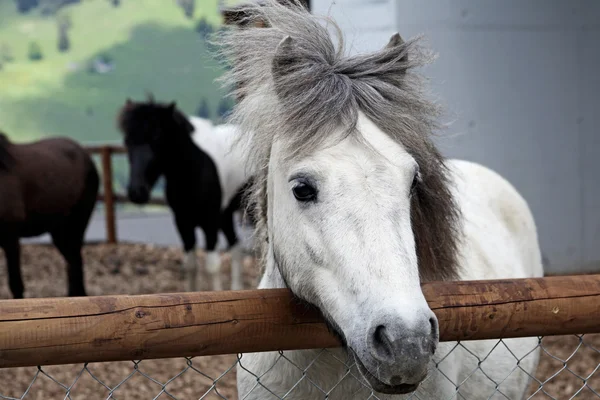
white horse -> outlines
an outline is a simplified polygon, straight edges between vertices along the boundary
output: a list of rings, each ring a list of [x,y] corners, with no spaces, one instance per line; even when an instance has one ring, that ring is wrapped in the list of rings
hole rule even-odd
[[[259,5],[244,6],[245,28],[228,30],[221,38],[223,54],[234,62],[226,81],[231,84],[243,82],[234,93],[241,99],[232,116],[247,141],[251,165],[258,171],[253,193],[264,273],[259,288],[289,288],[296,296],[318,307],[344,345],[341,349],[274,352],[243,354],[237,371],[239,399],[378,399],[523,398],[538,361],[538,338],[476,341],[457,343],[439,343],[438,321],[425,300],[420,285],[421,281],[540,277],[544,275],[535,224],[527,203],[507,181],[487,168],[470,162],[443,159],[431,140],[440,109],[428,100],[420,80],[412,69],[425,61],[415,41],[404,43],[397,33],[380,52],[355,56],[344,56],[342,39],[335,47],[326,28],[298,3],[285,6],[271,0]]]

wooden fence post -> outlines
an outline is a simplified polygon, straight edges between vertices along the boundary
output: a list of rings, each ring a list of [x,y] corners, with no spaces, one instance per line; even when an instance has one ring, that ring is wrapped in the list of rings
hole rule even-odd
[[[104,203],[105,211],[105,217],[107,242],[114,245],[117,241],[115,216],[114,199],[112,175],[112,148],[109,146],[104,146],[101,150],[101,157],[103,176]]]

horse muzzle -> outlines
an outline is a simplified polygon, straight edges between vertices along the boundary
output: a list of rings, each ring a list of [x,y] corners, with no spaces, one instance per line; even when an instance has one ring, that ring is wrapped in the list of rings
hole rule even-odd
[[[437,347],[439,339],[439,332],[437,319],[431,310],[412,317],[410,321],[405,321],[399,316],[395,317],[386,313],[382,318],[375,318],[371,323],[368,329],[364,346],[360,350],[352,348],[356,363],[360,372],[369,384],[375,391],[386,394],[405,394],[415,391],[428,374],[429,365]]]

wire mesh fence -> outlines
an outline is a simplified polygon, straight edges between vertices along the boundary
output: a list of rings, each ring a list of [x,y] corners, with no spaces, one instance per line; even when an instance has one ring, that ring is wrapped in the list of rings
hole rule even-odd
[[[0,398],[5,399],[249,399],[297,399],[300,392],[311,393],[311,399],[344,399],[344,388],[352,380],[360,389],[353,398],[382,399],[389,398],[371,390],[358,372],[353,359],[336,349],[324,349],[310,352],[315,356],[302,366],[286,351],[276,353],[271,363],[260,371],[254,370],[245,363],[245,354],[186,358],[80,364],[0,369]],[[539,337],[535,346],[523,354],[513,353],[509,340],[496,340],[485,355],[478,355],[470,349],[473,342],[459,342],[448,347],[438,357],[423,385],[430,379],[444,382],[449,391],[448,399],[510,399],[511,377],[523,373],[531,380],[525,399],[599,399],[600,393],[600,334],[575,335]],[[457,352],[470,355],[464,359],[469,366],[469,372],[463,376],[452,378],[445,365],[449,356]],[[515,359],[511,366],[502,369],[502,374],[490,374],[490,368],[495,361],[493,355],[499,351],[508,352]],[[237,394],[236,377],[238,373],[248,374],[253,382],[250,392]],[[336,378],[324,381],[316,372],[317,366],[328,365],[340,372]],[[270,385],[273,381],[269,375],[281,373],[282,369],[294,376],[289,385]],[[522,367],[528,358],[539,354],[539,364],[532,375]],[[484,393],[473,394],[466,391],[472,381],[478,382],[487,381]],[[412,399],[431,399],[417,392],[405,398]]]

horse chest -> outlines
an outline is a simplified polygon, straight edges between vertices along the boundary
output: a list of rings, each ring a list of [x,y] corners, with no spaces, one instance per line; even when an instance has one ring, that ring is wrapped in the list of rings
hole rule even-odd
[[[197,185],[192,187],[188,184],[175,184],[167,182],[165,193],[166,199],[170,207],[175,214],[184,215],[188,218],[198,222],[207,221],[217,218],[221,211],[221,201],[222,195],[219,183],[214,181],[202,182],[202,185]]]

